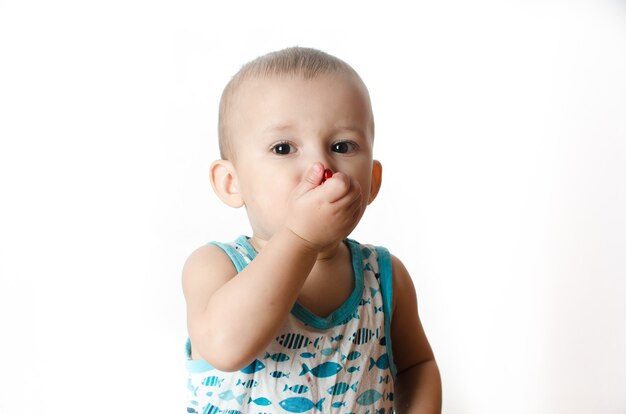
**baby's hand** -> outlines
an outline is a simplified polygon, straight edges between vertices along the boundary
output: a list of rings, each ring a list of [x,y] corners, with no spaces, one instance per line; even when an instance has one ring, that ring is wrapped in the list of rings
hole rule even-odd
[[[306,172],[302,181],[291,193],[289,213],[285,223],[287,227],[311,246],[320,251],[327,247],[337,244],[347,237],[357,224],[361,214],[362,195],[360,185],[355,179],[340,172],[335,173],[322,184],[324,176],[324,168],[320,163],[316,163]]]

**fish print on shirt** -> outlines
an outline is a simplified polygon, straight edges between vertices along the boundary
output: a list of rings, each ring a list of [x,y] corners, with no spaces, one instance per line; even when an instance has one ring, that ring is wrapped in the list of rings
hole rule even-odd
[[[389,363],[388,354],[384,353],[386,354],[382,354],[376,361],[374,358],[370,358],[370,363],[369,370],[373,370],[371,369],[375,366],[381,370],[385,370],[389,368]]]
[[[275,339],[279,344],[289,349],[299,349],[303,347],[306,347],[311,344],[314,348],[318,349],[318,343],[321,338],[319,338],[312,340],[300,334],[294,334],[290,333],[288,334],[279,336]]]
[[[280,407],[289,412],[298,413],[302,413],[308,411],[313,408],[317,409],[318,411],[322,411],[322,405],[326,398],[323,398],[316,403],[309,399],[304,397],[292,397],[279,402]]]
[[[307,374],[305,373],[311,372],[315,377],[322,378],[330,377],[335,375],[344,368],[340,364],[333,362],[325,362],[311,369],[305,364],[302,364],[302,370],[299,375],[301,376]]]
[[[358,388],[358,380],[357,382],[351,385],[345,382],[341,382],[334,385],[327,390],[331,395],[339,395],[344,394],[350,389],[356,392]]]
[[[352,334],[351,341],[355,344],[359,345],[367,343],[371,339],[375,336],[378,338],[379,334],[379,330],[378,327],[375,331],[367,328],[362,328]]]
[[[254,361],[249,365],[241,370],[242,373],[251,374],[261,370],[265,368],[265,366],[262,362],[257,359],[257,360]]]
[[[241,370],[231,373],[222,372],[208,365],[197,372],[190,370],[187,413],[208,414],[284,414],[288,413],[383,414],[393,412],[393,391],[394,381],[385,333],[383,300],[377,256],[372,247],[361,245],[361,253],[363,278],[362,294],[352,301],[354,308],[346,311],[343,320],[328,328],[316,329],[291,314],[279,333],[263,353]],[[230,244],[233,250],[249,263],[248,249],[238,244]]]
[[[282,353],[276,353],[272,355],[271,355],[268,353],[267,352],[264,358],[264,359],[271,358],[273,361],[280,362],[288,361],[291,358],[287,355]]]

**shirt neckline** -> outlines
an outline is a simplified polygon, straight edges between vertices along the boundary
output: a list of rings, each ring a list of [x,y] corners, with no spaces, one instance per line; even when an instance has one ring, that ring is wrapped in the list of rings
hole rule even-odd
[[[291,314],[305,324],[317,329],[327,329],[341,324],[347,320],[356,310],[362,297],[364,286],[362,259],[362,253],[358,242],[351,239],[345,239],[344,242],[348,247],[352,261],[352,266],[354,278],[354,288],[351,294],[342,305],[325,317],[317,315],[302,305],[297,301],[292,308]],[[251,260],[256,257],[257,252],[249,242],[249,237],[244,235],[237,238],[236,243],[245,249]]]

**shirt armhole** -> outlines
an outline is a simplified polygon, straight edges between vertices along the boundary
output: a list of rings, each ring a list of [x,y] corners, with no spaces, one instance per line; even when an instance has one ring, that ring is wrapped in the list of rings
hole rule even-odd
[[[391,331],[391,327],[393,296],[393,274],[390,253],[385,247],[376,247],[380,276],[381,291],[383,299],[384,323],[386,342],[386,348],[392,374],[395,380],[397,374],[397,370],[393,358]]]
[[[214,369],[209,363],[203,360],[191,360],[191,343],[188,336],[185,346],[186,366],[189,373],[196,373],[208,371]],[[241,272],[246,267],[246,263],[241,254],[237,253],[236,249],[230,244],[215,242],[207,243],[215,245],[223,250],[229,257],[236,269],[237,273]]]
[[[229,257],[236,269],[237,273],[241,272],[246,266],[246,262],[240,253],[238,253],[233,245],[224,243],[216,242],[207,243],[215,245],[223,250]]]

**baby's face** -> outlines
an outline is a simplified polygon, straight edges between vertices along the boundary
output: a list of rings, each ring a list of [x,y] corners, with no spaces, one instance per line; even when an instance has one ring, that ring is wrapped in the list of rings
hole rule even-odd
[[[348,74],[323,74],[309,80],[293,77],[276,77],[251,79],[242,84],[234,97],[230,122],[231,127],[230,134],[239,191],[243,198],[255,237],[267,240],[283,225],[286,216],[288,199],[291,192],[301,181],[305,173],[316,161],[335,172],[341,172],[355,178],[360,185],[363,196],[362,215],[368,202],[372,179],[372,167],[373,125],[370,101],[367,92],[358,80]]]

